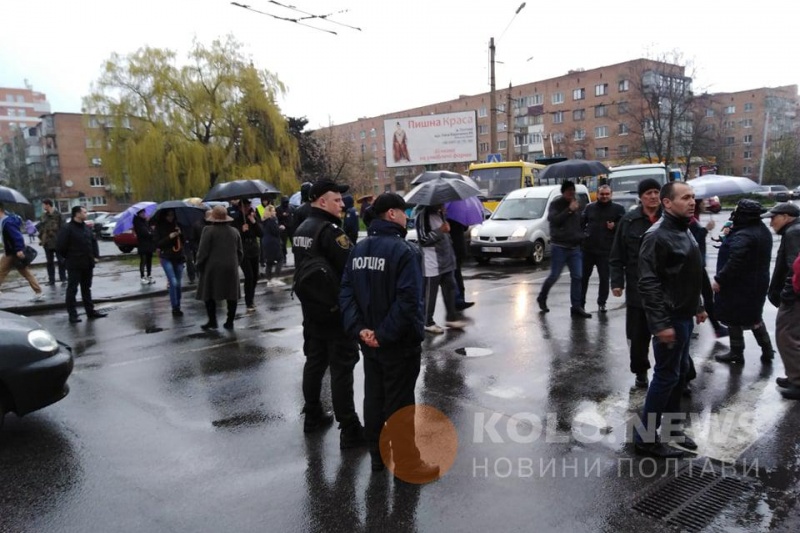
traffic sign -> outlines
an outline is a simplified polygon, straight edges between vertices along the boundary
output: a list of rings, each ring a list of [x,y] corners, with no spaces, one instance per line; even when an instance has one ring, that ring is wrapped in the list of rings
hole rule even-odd
[[[487,160],[486,158],[487,163],[497,163],[502,162],[502,154],[500,153],[491,153],[487,155]]]

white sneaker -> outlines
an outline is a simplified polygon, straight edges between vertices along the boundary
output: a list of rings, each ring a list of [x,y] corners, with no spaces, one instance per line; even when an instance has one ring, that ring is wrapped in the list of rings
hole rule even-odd
[[[144,285],[148,285],[150,283],[148,279],[149,278],[143,277],[141,279],[141,284]]]
[[[282,286],[286,286],[286,282],[283,281],[279,279],[274,279],[270,281],[270,286],[277,287]]]
[[[148,276],[148,278],[147,279],[149,284],[153,284],[156,283],[156,280],[153,279],[152,276]]]
[[[442,334],[444,333],[444,329],[436,324],[432,324],[424,327],[425,331],[430,333],[437,334]]]
[[[256,308],[255,306],[251,306],[246,308],[247,313],[251,313],[256,312]]]
[[[468,324],[466,321],[462,320],[455,320],[453,321],[446,321],[445,324],[448,328],[459,329],[464,329]]]
[[[40,301],[44,300],[45,296],[44,293],[40,292],[41,293],[37,293],[32,297],[31,301],[37,302]]]

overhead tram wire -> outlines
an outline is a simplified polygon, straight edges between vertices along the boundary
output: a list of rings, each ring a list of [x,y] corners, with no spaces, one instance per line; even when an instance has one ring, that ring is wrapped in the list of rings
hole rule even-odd
[[[232,5],[246,9],[253,12],[271,17],[278,20],[286,21],[296,23],[296,24],[320,31],[332,34],[334,35],[338,35],[338,33],[334,31],[322,28],[317,27],[300,21],[300,19],[291,18],[278,16],[273,14],[261,11],[251,7],[251,6],[235,2],[231,2],[231,6]]]
[[[267,0],[273,4],[308,16],[299,18],[298,20],[302,20],[316,18],[321,19],[334,24],[359,31],[363,31],[360,27],[356,27],[333,20],[329,18],[330,16],[349,12],[349,10],[347,9],[324,15],[315,15],[299,9],[294,6],[286,5],[276,1],[277,0]]]

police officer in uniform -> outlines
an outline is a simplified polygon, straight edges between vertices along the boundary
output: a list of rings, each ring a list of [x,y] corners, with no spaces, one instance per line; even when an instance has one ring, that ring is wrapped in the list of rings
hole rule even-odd
[[[384,193],[377,197],[372,207],[375,218],[368,228],[368,238],[358,243],[349,257],[342,281],[340,300],[345,327],[350,337],[359,339],[364,356],[365,388],[364,410],[365,432],[370,449],[373,472],[384,469],[378,444],[385,421],[400,409],[415,405],[414,389],[420,371],[421,343],[424,339],[424,322],[422,258],[418,249],[406,241],[407,206],[402,197],[394,193]],[[391,433],[391,443],[396,475],[403,479],[419,479],[429,481],[439,476],[439,467],[423,462],[415,443],[413,408],[402,411],[397,415],[409,419],[401,426],[408,431]]]
[[[303,374],[303,392],[305,403],[304,432],[311,433],[332,423],[333,417],[322,409],[320,398],[322,382],[326,370],[330,367],[332,400],[335,416],[341,430],[340,439],[340,449],[364,446],[363,429],[354,407],[353,390],[353,370],[359,358],[357,343],[346,335],[342,325],[341,313],[337,311],[320,316],[310,306],[302,305],[305,364]],[[294,232],[292,249],[294,256],[296,272],[307,258],[314,256],[322,256],[334,271],[336,279],[340,279],[351,250],[352,244],[340,226],[343,202],[341,194],[350,188],[326,179],[320,179],[312,184],[309,190],[310,210],[308,218]]]

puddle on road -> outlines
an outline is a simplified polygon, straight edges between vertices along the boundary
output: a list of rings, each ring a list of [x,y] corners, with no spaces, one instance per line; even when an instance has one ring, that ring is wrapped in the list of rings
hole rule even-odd
[[[265,423],[280,421],[284,420],[283,414],[265,413],[253,411],[226,418],[212,421],[212,427],[225,428],[248,427],[255,426]]]
[[[147,334],[156,333],[164,331],[164,328],[153,326],[149,327],[145,327],[145,333]]]
[[[466,347],[462,348],[459,348],[454,351],[458,354],[467,357],[484,357],[488,356],[493,355],[493,351],[487,348],[473,347]]]

